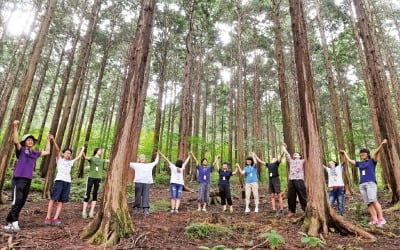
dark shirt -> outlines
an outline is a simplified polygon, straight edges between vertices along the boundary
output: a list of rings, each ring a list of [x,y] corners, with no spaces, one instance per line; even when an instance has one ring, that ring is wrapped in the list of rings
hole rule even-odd
[[[360,184],[368,182],[375,182],[376,184],[375,168],[376,170],[377,161],[376,161],[373,159],[369,159],[365,161],[358,161],[357,160],[356,165],[359,169],[360,173]]]
[[[267,163],[266,166],[268,169],[269,174],[268,172],[268,174],[269,178],[276,177],[280,176],[279,175],[279,173],[278,168],[280,163],[281,162],[277,161],[272,163]]]
[[[227,185],[231,184],[229,182],[231,175],[232,177],[232,172],[231,170],[227,170],[225,171],[221,169],[219,171],[219,180],[218,184],[221,185]]]

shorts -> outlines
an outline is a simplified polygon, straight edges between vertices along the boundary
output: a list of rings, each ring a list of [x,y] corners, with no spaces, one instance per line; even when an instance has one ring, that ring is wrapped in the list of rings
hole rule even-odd
[[[51,199],[52,200],[65,203],[69,201],[70,189],[70,182],[60,181],[62,180],[56,180],[54,184]]]
[[[272,194],[276,193],[277,194],[281,193],[281,185],[280,181],[279,176],[275,176],[277,177],[273,177],[269,178],[269,192]]]
[[[181,199],[182,197],[183,185],[181,184],[171,183],[170,185],[171,199]]]
[[[364,203],[369,204],[375,202],[377,202],[377,184],[374,182],[367,182],[360,184],[359,188],[363,199]]]

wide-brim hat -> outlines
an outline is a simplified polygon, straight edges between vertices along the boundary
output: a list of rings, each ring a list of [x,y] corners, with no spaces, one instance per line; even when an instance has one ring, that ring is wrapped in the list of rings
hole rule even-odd
[[[21,145],[25,145],[25,141],[29,138],[33,139],[35,143],[38,141],[33,135],[29,134],[25,134],[22,138],[20,142]]]

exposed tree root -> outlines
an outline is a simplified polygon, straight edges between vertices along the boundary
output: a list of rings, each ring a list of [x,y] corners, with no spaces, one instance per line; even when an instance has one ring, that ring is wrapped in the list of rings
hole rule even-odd
[[[400,202],[398,202],[391,207],[382,211],[385,213],[392,213],[400,210]]]

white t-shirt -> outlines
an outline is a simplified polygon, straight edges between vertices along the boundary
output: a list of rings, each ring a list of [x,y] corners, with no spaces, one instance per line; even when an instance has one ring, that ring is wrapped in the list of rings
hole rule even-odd
[[[184,185],[184,179],[183,175],[185,167],[179,168],[174,165],[175,164],[170,163],[169,165],[170,171],[171,169],[171,174],[170,183],[172,183]],[[180,170],[180,172],[177,171]]]
[[[343,170],[343,166],[340,164],[334,168],[326,167],[325,168],[328,174],[328,187],[340,186],[344,186],[343,177],[342,179]]]
[[[67,182],[71,182],[71,168],[72,168],[74,164],[74,160],[65,160],[64,158],[60,157],[59,156],[56,160],[57,166],[57,174],[55,180],[59,180]]]
[[[134,182],[136,183],[140,183],[151,184],[153,183],[152,169],[158,164],[159,158],[158,156],[157,156],[154,162],[148,163],[143,163],[131,162],[129,166],[133,169],[135,170]]]

